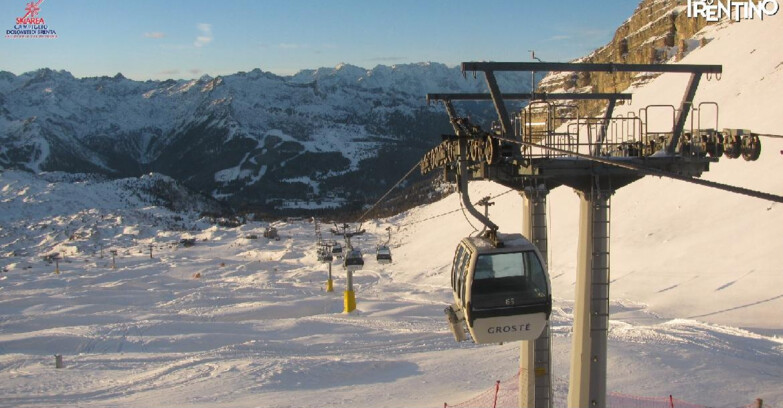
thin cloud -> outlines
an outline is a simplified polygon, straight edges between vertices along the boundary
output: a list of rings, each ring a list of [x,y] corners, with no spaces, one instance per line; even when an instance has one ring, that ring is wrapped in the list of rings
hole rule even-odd
[[[278,48],[283,49],[299,49],[306,48],[310,47],[306,44],[290,43],[280,43],[279,45],[278,43]]]
[[[145,32],[143,37],[155,39],[160,39],[165,37],[165,33],[161,32]]]
[[[197,75],[202,73],[203,71],[201,69],[193,68],[195,69],[190,69],[188,72],[192,75]]]
[[[193,46],[200,48],[208,44],[212,41],[213,37],[211,28],[211,24],[202,23],[197,25],[198,30],[201,32],[201,35],[197,36]]]
[[[181,72],[177,69],[169,69],[171,70],[166,70],[158,72],[158,75],[170,76],[177,75]]]
[[[546,39],[549,41],[560,41],[572,39],[573,37],[569,35],[556,35]]]

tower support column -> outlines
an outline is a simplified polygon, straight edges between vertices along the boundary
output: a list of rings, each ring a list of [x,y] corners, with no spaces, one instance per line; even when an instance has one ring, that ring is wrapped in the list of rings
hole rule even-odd
[[[551,346],[549,325],[547,324],[539,338],[533,341],[522,341],[520,347],[519,408],[550,408],[552,398],[551,375]],[[548,191],[543,185],[539,187],[529,187],[521,192],[523,199],[523,233],[539,250],[546,263],[548,258],[548,248],[546,198]]]
[[[609,319],[609,237],[610,209],[609,202],[612,191],[591,187],[586,191],[578,191],[580,199],[579,241],[578,246],[573,329],[568,400],[568,408],[606,408],[606,387],[607,335]],[[594,176],[592,186],[598,186],[598,179]]]

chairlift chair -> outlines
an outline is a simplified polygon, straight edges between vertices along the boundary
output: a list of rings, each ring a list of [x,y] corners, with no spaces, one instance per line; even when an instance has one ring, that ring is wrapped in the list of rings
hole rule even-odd
[[[380,264],[387,264],[392,263],[392,259],[391,252],[388,246],[384,245],[380,245],[382,246],[378,246],[376,253],[376,261]]]
[[[364,264],[361,251],[357,249],[351,249],[345,257],[344,260],[344,266],[348,271],[352,271],[361,270]]]
[[[319,262],[331,262],[333,261],[333,257],[331,252],[329,251],[327,247],[322,246],[318,248],[317,253],[317,257]]]
[[[475,343],[482,344],[537,339],[541,334],[550,316],[552,305],[550,283],[545,262],[535,245],[520,234],[498,234],[498,238],[504,245],[494,245],[489,239],[482,237],[470,237],[462,239],[455,252],[452,269],[451,281],[455,303],[445,309],[454,337],[459,341],[465,340],[463,323]]]

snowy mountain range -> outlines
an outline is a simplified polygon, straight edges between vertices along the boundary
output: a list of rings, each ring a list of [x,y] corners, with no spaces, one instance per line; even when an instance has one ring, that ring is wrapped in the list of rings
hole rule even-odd
[[[288,78],[257,70],[220,77],[204,76],[196,80],[134,81],[117,74],[113,77],[74,78],[69,72],[44,69],[19,75],[0,71],[0,166],[27,170],[96,173],[114,178],[135,177],[151,172],[163,173],[200,192],[223,199],[235,206],[273,209],[293,200],[309,203],[310,208],[337,206],[356,201],[361,203],[384,191],[387,185],[398,178],[438,141],[439,134],[451,132],[443,107],[425,104],[426,92],[487,92],[482,79],[464,79],[459,69],[434,62],[392,66],[378,66],[370,70],[345,64],[336,67],[302,71]],[[505,90],[522,92],[531,88],[528,74],[499,78]],[[468,111],[479,118],[492,119],[492,112],[485,107]]]
[[[457,193],[384,219],[367,219],[352,243],[365,252],[366,266],[352,276],[358,309],[342,314],[347,276],[337,261],[330,268],[317,259],[314,224],[306,221],[276,222],[281,241],[262,239],[267,223],[251,221],[234,229],[212,225],[198,215],[209,203],[177,207],[202,200],[186,194],[173,179],[156,174],[121,179],[84,175],[3,170],[0,179],[0,406],[49,407],[53,406],[314,407],[371,407],[518,406],[519,344],[485,345],[454,342],[442,311],[453,299],[449,280],[454,249],[460,239],[475,232]],[[783,407],[783,252],[780,247],[783,205],[666,178],[646,177],[618,190],[611,198],[611,292],[606,390],[629,406],[719,407]],[[307,87],[347,106],[359,106],[348,96],[373,93],[363,85],[340,86],[339,79],[319,70],[284,79],[256,71],[256,88],[227,88],[240,75],[222,78],[218,85],[202,92],[214,78],[188,82],[135,82],[120,78],[75,79],[62,72],[45,71],[0,79],[0,155],[4,166],[43,170],[67,136],[79,144],[90,127],[117,127],[101,135],[124,134],[137,122],[171,131],[130,140],[148,141],[146,164],[159,160],[158,143],[168,146],[182,122],[167,123],[167,114],[218,110],[208,93],[261,93],[262,82],[283,82],[287,88],[270,87],[264,91],[281,100]],[[779,101],[783,91],[783,48],[770,39],[783,37],[781,15],[770,19],[717,24],[699,31],[706,44],[683,56],[682,64],[722,64],[723,76],[701,81],[694,103],[719,102],[720,116],[714,127],[746,128],[764,135],[761,157],[755,162],[722,158],[702,175],[707,180],[783,195],[783,129]],[[565,406],[569,385],[576,274],[580,199],[570,188],[558,187],[547,195],[548,264],[554,301],[551,321],[553,406]],[[689,79],[681,74],[665,74],[622,90],[634,94],[633,103],[616,107],[615,114],[627,115],[647,106],[678,104]],[[489,216],[506,232],[523,231],[522,196],[491,181],[470,182],[470,198],[494,197]],[[307,151],[311,158],[332,151],[352,163],[339,147],[348,116],[315,139],[296,139],[292,130],[254,130],[252,134],[296,146],[331,146],[336,150]],[[218,142],[249,143],[245,120],[270,121],[287,117],[241,104],[237,96],[223,106],[242,127],[217,139],[212,149],[229,149]],[[237,182],[264,156],[259,152],[217,178]],[[372,255],[390,231],[394,263],[378,264]],[[47,82],[63,87],[35,108],[28,93],[45,91]],[[121,95],[106,107],[96,102],[98,84]],[[303,104],[276,103],[305,118],[320,118]],[[101,157],[76,144],[85,162],[99,168]],[[323,117],[348,110],[319,104]],[[664,115],[651,121],[651,128],[659,128],[670,120]],[[333,266],[334,293],[323,290]],[[44,259],[56,252],[62,256],[59,266]],[[261,180],[291,165],[268,168]],[[177,245],[184,238],[197,240],[193,248]],[[179,134],[179,149],[195,149]],[[65,368],[55,369],[54,353],[62,357]],[[376,141],[349,140],[354,145],[386,142]],[[77,121],[77,112],[93,122]],[[116,264],[106,253],[116,250]],[[63,79],[33,80],[46,75]],[[119,165],[103,157],[105,166]]]

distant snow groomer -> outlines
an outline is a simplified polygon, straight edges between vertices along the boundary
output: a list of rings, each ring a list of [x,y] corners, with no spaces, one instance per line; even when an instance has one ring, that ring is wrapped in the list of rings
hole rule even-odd
[[[445,309],[453,333],[457,342],[466,340],[463,325],[465,325],[475,343],[495,343],[526,340],[534,340],[540,336],[550,316],[552,305],[549,279],[545,265],[537,248],[520,234],[499,235],[496,242],[485,237],[469,237],[462,240],[457,247],[452,266],[451,281],[455,303]]]

